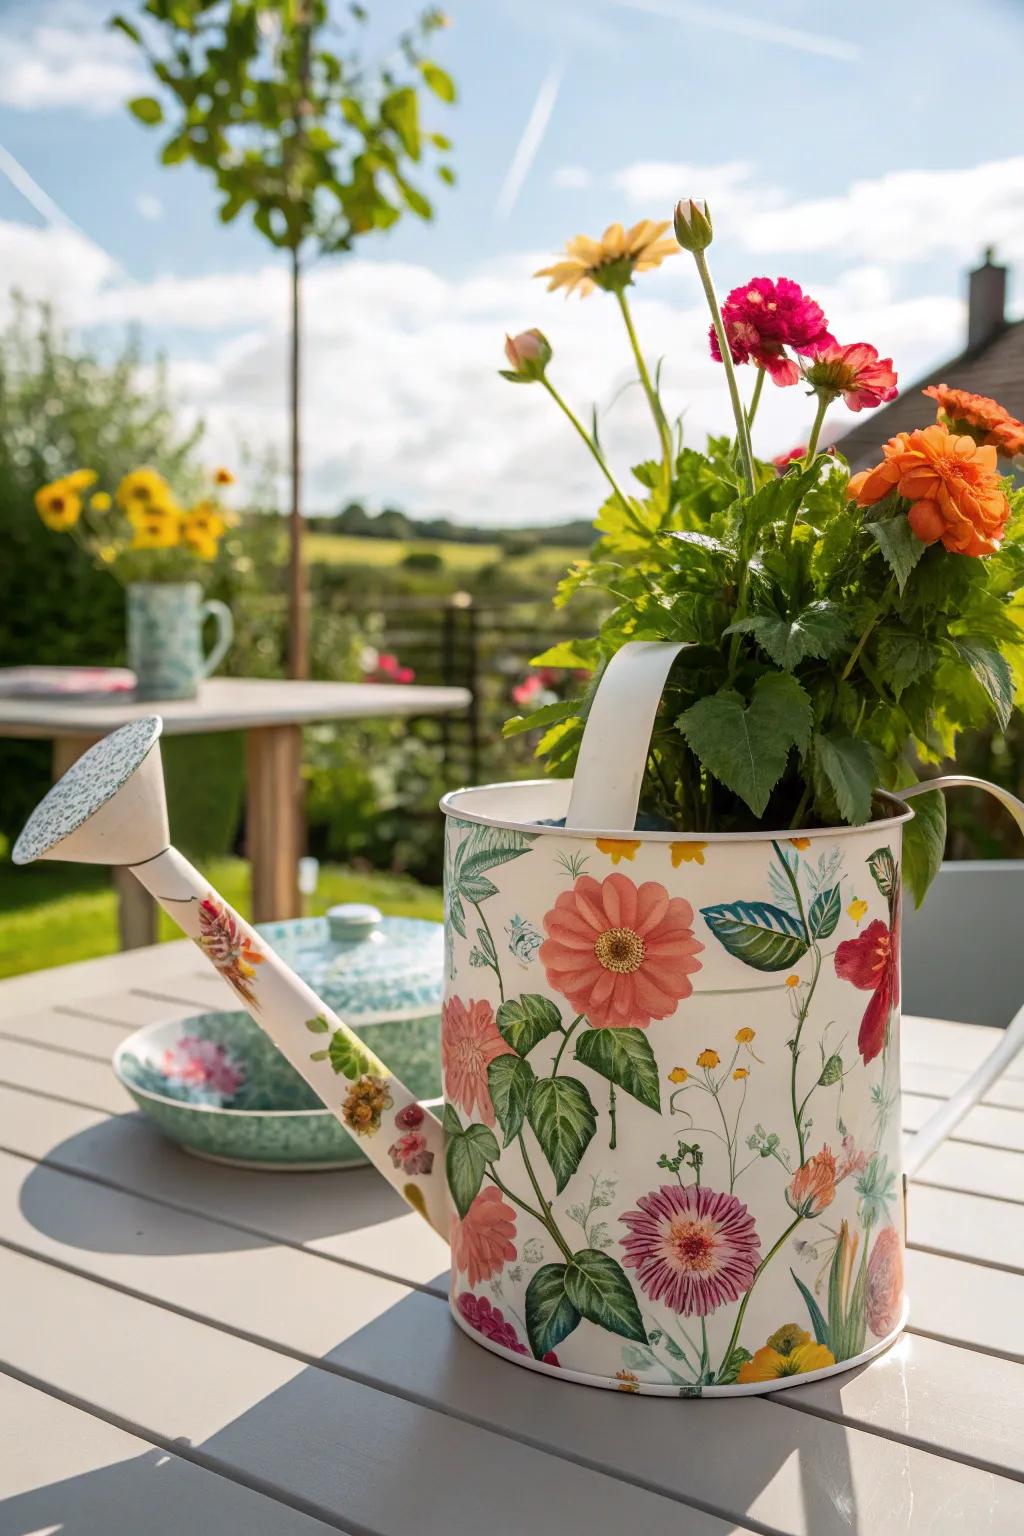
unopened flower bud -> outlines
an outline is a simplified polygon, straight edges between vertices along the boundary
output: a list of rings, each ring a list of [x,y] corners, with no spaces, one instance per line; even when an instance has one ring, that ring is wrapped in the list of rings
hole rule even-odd
[[[541,331],[534,328],[518,334],[514,337],[506,336],[505,345],[505,354],[511,366],[509,370],[500,370],[502,376],[514,382],[533,382],[541,379],[552,356],[552,348]]]
[[[677,203],[674,213],[674,230],[679,245],[692,253],[702,251],[712,243],[713,229],[707,205],[704,200],[684,199]]]

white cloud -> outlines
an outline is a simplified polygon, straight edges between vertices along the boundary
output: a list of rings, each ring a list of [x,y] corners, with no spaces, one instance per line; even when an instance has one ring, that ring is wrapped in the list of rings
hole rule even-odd
[[[699,166],[686,162],[656,161],[634,162],[611,175],[610,185],[623,193],[632,204],[645,206],[659,204],[671,208],[681,198],[695,197],[707,201],[715,214],[719,204],[742,199],[745,206],[757,195],[752,184],[756,168],[748,161],[733,161],[711,166]]]
[[[136,200],[136,207],[140,215],[148,221],[154,222],[162,219],[164,215],[164,205],[159,198],[151,194],[141,194]]]
[[[69,0],[34,10],[35,24],[27,30],[9,30],[0,35],[0,103],[16,109],[34,111],[55,108],[74,108],[94,116],[104,116],[123,110],[124,100],[151,87],[127,39],[105,27],[106,15],[98,16],[95,7]]]
[[[590,172],[584,167],[576,165],[567,165],[556,168],[552,177],[552,184],[555,188],[563,190],[586,190],[591,187],[593,180]]]
[[[0,221],[0,269],[5,277],[0,293],[0,318],[10,314],[11,292],[18,292],[31,299],[53,303],[64,316],[76,321],[85,320],[102,285],[114,276],[116,268],[109,256],[79,232],[68,227],[38,228],[15,222]]]

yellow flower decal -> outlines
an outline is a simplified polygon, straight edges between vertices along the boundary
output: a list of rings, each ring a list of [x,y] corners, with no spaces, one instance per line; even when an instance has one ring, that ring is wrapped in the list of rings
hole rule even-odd
[[[736,1032],[735,1039],[738,1044],[749,1044],[756,1038],[756,1032],[752,1029],[748,1027],[744,1027]]]
[[[847,908],[847,913],[854,922],[859,925],[868,910],[868,903],[862,899],[858,898],[854,898],[849,904]]]
[[[803,837],[796,837],[788,840],[793,847],[800,851],[804,851],[811,847],[811,838]]]
[[[595,843],[599,851],[608,855],[611,859],[613,864],[617,865],[622,859],[633,860],[637,851],[641,845],[640,841],[603,838],[598,838]]]
[[[689,1076],[688,1070],[680,1066],[675,1066],[668,1075],[668,1080],[675,1084],[680,1084],[686,1082]]]
[[[785,985],[789,988],[795,988],[800,985],[800,978],[797,974],[792,974],[786,978]]]
[[[766,1381],[802,1374],[830,1366],[835,1363],[834,1355],[826,1346],[811,1342],[797,1345],[786,1354],[767,1345],[755,1352],[753,1358],[741,1367],[737,1380],[740,1384]]]
[[[639,1379],[635,1373],[627,1369],[621,1369],[616,1372],[616,1376],[618,1380],[618,1390],[623,1392],[634,1393],[638,1393],[639,1389],[638,1383]]]
[[[741,1081],[749,1077],[749,1069],[745,1067],[735,1068],[732,1074],[733,1080],[737,1081]]]
[[[670,844],[672,866],[677,869],[681,863],[694,863],[703,867],[705,862],[704,853],[708,843],[702,841],[681,841]]]
[[[720,1058],[717,1052],[709,1048],[705,1048],[699,1055],[696,1063],[698,1067],[709,1069],[715,1069],[720,1063]]]

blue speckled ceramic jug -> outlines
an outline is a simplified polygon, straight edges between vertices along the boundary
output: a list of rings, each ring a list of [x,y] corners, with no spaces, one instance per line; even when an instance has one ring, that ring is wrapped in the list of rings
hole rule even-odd
[[[140,699],[189,699],[197,696],[199,683],[217,668],[233,640],[233,623],[229,607],[217,600],[201,601],[201,588],[197,582],[177,583],[132,583],[127,589],[127,633],[129,665],[136,674],[136,697]],[[202,644],[202,624],[208,616],[216,619],[217,637],[210,652],[204,655]]]

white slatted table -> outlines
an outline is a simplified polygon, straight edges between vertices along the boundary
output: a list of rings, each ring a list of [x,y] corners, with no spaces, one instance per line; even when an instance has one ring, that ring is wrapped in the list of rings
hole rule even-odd
[[[856,1372],[770,1397],[699,1403],[639,1398],[559,1384],[499,1361],[451,1326],[444,1301],[447,1249],[370,1171],[302,1176],[246,1173],[196,1162],[167,1144],[138,1116],[108,1070],[112,1047],[137,1024],[232,1002],[225,986],[183,942],[0,983],[0,1529],[4,1536],[65,1530],[73,1536],[310,1536],[330,1530],[378,1536],[719,1536],[752,1532],[807,1536],[991,1536],[1024,1532],[1024,1058],[1001,1080],[924,1168],[909,1197],[911,1329],[892,1351]],[[911,1130],[989,1050],[995,1031],[910,1018],[904,1021],[907,1128]]]

